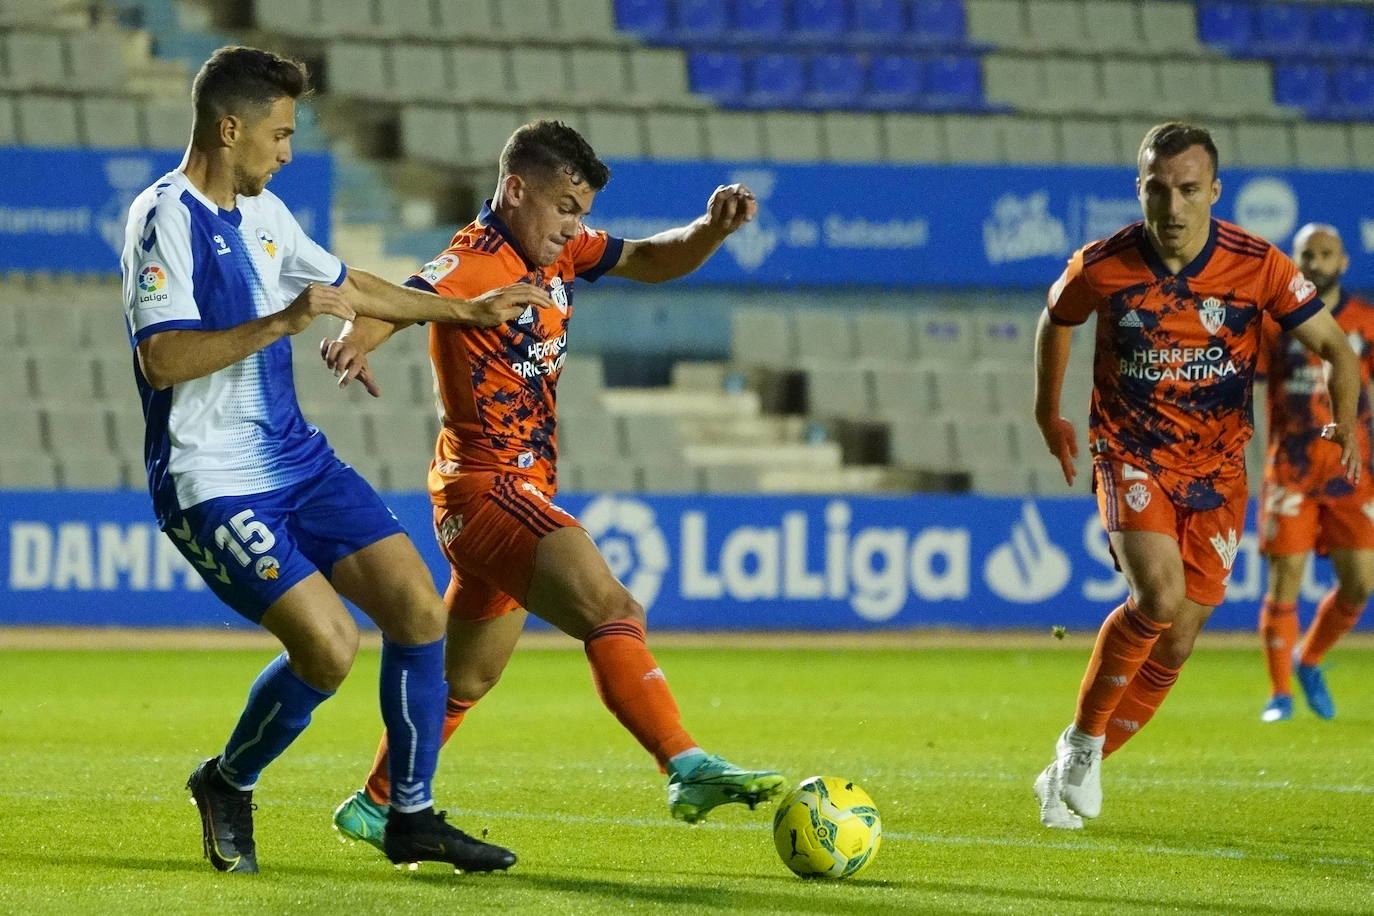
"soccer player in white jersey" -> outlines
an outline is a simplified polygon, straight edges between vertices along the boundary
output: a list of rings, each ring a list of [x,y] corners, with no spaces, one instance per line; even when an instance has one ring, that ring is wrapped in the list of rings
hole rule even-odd
[[[547,292],[519,283],[472,300],[440,297],[388,283],[362,270],[351,270],[307,237],[283,203],[264,188],[290,159],[296,100],[308,91],[304,65],[258,49],[228,46],[215,52],[194,79],[192,137],[183,163],[141,194],[131,205],[122,258],[125,309],[146,422],[145,459],[154,507],[160,526],[226,605],[275,634],[286,650],[260,673],[222,753],[200,764],[187,783],[201,816],[205,856],[221,871],[257,872],[251,797],[261,771],[303,731],[315,707],[334,693],[352,664],[360,634],[339,596],[352,600],[383,632],[380,697],[389,739],[407,752],[392,755],[393,792],[384,849],[393,862],[442,861],[466,871],[505,869],[516,861],[511,851],[470,838],[436,814],[430,790],[446,707],[443,642],[447,615],[430,573],[393,515],[363,479],[335,456],[322,434],[304,421],[295,399],[290,340],[321,314],[495,325],[519,316],[528,305],[552,306]]]

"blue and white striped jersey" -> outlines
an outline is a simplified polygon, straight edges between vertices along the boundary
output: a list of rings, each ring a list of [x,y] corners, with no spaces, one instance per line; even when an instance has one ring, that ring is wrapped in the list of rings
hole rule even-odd
[[[238,196],[235,209],[225,212],[199,192],[181,171],[171,171],[139,195],[131,205],[121,263],[126,320],[133,345],[158,332],[175,329],[222,330],[280,311],[311,283],[341,284],[347,271],[340,261],[309,238],[283,203],[268,190],[255,197]],[[215,497],[252,494],[278,489],[314,476],[333,455],[323,436],[302,417],[294,391],[290,338],[284,338],[211,375],[155,391],[136,369],[146,422],[145,461],[157,516],[165,524],[176,512]]]

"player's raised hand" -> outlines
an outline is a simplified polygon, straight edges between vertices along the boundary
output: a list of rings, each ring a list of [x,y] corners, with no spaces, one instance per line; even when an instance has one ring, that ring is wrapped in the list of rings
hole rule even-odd
[[[349,322],[356,317],[354,310],[348,305],[342,292],[336,287],[327,285],[309,284],[281,313],[287,324],[287,333],[294,335],[306,329],[317,316],[324,315],[331,315]]]
[[[1078,455],[1075,430],[1071,422],[1062,417],[1057,416],[1040,425],[1042,436],[1049,450],[1059,461],[1067,484],[1071,487],[1076,476],[1075,461]]]
[[[371,372],[365,351],[350,342],[340,339],[324,338],[321,343],[320,350],[322,359],[338,380],[338,386],[343,389],[355,378],[373,398],[379,398],[382,394],[380,386]]]
[[[455,300],[456,310],[455,321],[481,327],[493,327],[518,318],[529,305],[541,308],[553,307],[555,303],[547,291],[530,283],[523,281],[487,292],[471,300]]]
[[[1321,437],[1341,447],[1341,462],[1347,479],[1354,483],[1358,483],[1361,475],[1361,451],[1356,433],[1353,427],[1339,423],[1329,423],[1322,428]]]
[[[719,231],[724,235],[732,233],[755,217],[758,209],[757,199],[752,191],[743,184],[738,183],[726,186],[719,186],[710,197],[707,207],[707,222],[710,227]]]

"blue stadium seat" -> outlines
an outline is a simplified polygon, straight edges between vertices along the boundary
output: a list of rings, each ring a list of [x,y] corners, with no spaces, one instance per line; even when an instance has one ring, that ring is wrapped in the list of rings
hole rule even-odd
[[[615,0],[614,7],[615,21],[617,29],[635,34],[644,39],[653,39],[664,35],[671,29],[669,0]]]
[[[806,73],[807,79],[804,103],[808,108],[821,109],[852,109],[858,107],[864,93],[866,73],[863,60],[859,55],[850,53],[825,53],[812,56],[807,63]]]
[[[746,88],[745,64],[742,56],[736,53],[719,51],[721,52],[693,52],[687,57],[689,85],[692,91],[710,96],[717,104],[728,107],[739,104],[744,96]]]
[[[764,53],[753,58],[749,64],[749,94],[746,101],[750,108],[787,108],[799,106],[805,89],[805,69],[801,55],[790,53]]]
[[[1313,10],[1310,34],[1310,46],[1312,50],[1331,55],[1347,56],[1365,50],[1367,36],[1374,35],[1374,24],[1368,11],[1360,7],[1350,6],[1332,6],[1320,5]]]
[[[908,31],[906,6],[903,0],[854,0],[851,40],[860,45],[869,45],[882,48],[891,48],[895,36],[903,35]]]
[[[1310,116],[1319,116],[1328,107],[1328,71],[1325,66],[1309,63],[1277,64],[1274,74],[1274,97],[1276,104],[1299,107]]]
[[[1262,3],[1256,7],[1255,36],[1253,47],[1271,55],[1292,55],[1304,52],[1307,48],[1311,16],[1310,8],[1304,3]]]
[[[1203,43],[1234,54],[1246,53],[1255,39],[1253,11],[1251,4],[1240,2],[1206,2],[1198,5],[1197,14],[1198,37]]]
[[[1331,74],[1331,83],[1333,102],[1332,114],[1351,120],[1364,120],[1374,118],[1374,65],[1365,65],[1341,66]]]
[[[675,22],[675,40],[682,43],[702,43],[723,38],[727,35],[730,25],[726,0],[677,0]]]
[[[850,28],[849,7],[845,0],[792,0],[790,11],[790,30],[793,35],[805,41],[832,43],[843,39]]]
[[[733,30],[730,36],[731,41],[775,47],[785,34],[788,26],[784,0],[733,0],[731,14]]]
[[[965,15],[962,0],[912,0],[910,31],[916,43],[930,47],[957,48],[965,42]]]
[[[868,91],[864,96],[867,107],[879,110],[906,110],[916,108],[923,92],[924,78],[922,63],[917,57],[895,54],[878,54],[870,59]]]
[[[983,109],[980,63],[975,55],[943,55],[928,59],[925,63],[923,105],[934,110]]]

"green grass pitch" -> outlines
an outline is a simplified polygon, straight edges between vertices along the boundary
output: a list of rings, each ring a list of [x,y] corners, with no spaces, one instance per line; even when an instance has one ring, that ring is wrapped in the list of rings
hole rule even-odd
[[[1340,717],[1322,723],[1301,707],[1288,724],[1258,722],[1266,681],[1257,649],[1200,648],[1157,721],[1104,768],[1105,813],[1080,833],[1040,828],[1030,787],[1069,716],[1087,650],[1082,642],[994,648],[831,648],[818,636],[812,649],[664,648],[657,653],[677,693],[688,727],[704,745],[742,763],[782,768],[793,782],[817,774],[851,777],[871,793],[884,817],[885,841],[878,858],[860,878],[840,884],[805,883],[784,870],[771,847],[771,810],[724,809],[697,828],[667,819],[663,778],[596,699],[580,650],[522,647],[498,688],[475,709],[441,758],[438,797],[460,827],[514,848],[522,859],[506,874],[463,877],[435,864],[412,874],[394,869],[369,847],[340,844],[330,824],[331,810],[358,785],[370,761],[379,727],[375,701],[376,651],[365,651],[339,695],[316,713],[314,725],[266,774],[257,794],[260,876],[222,876],[201,859],[197,820],[182,783],[198,760],[219,751],[247,688],[271,650],[0,651],[0,913],[692,912],[799,914],[864,913],[1374,913],[1374,649],[1338,647],[1329,676]]]

